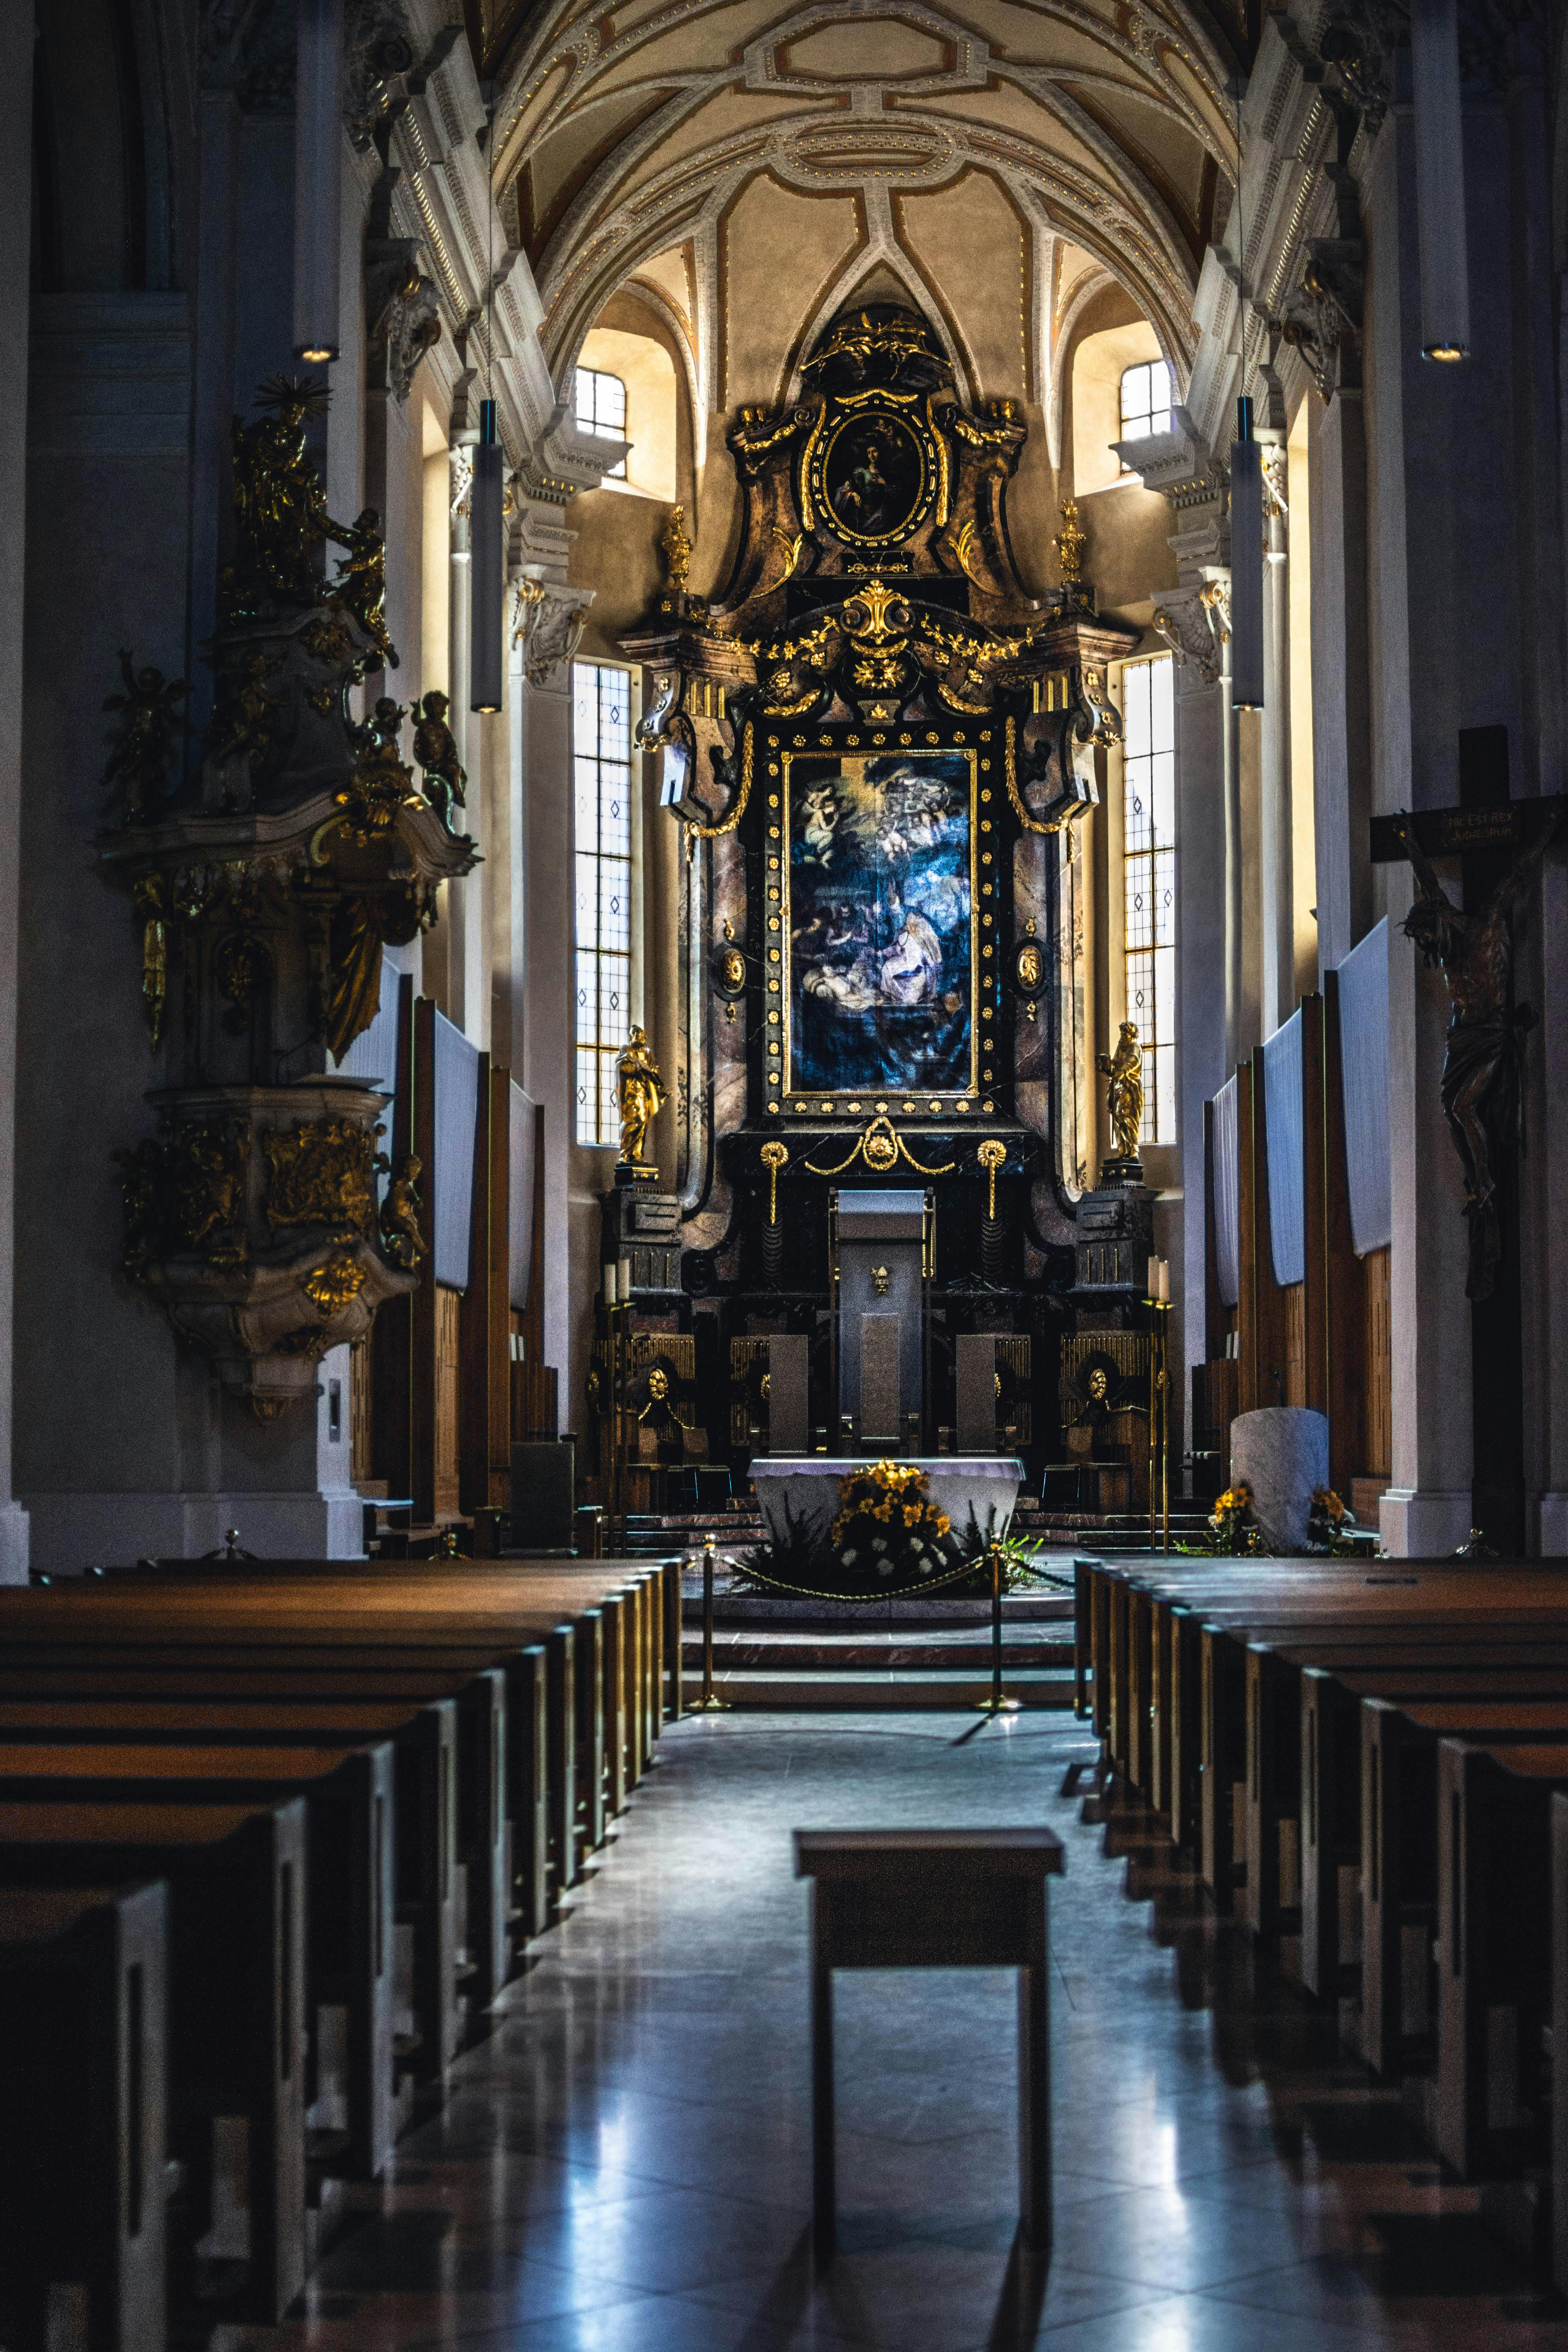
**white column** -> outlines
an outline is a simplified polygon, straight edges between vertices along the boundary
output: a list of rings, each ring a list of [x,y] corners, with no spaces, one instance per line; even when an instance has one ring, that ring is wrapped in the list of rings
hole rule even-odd
[[[13,395],[0,415],[0,1583],[25,1582],[28,1565],[28,1517],[12,1498],[12,1429],[15,1150],[18,880],[20,852],[22,663],[26,526],[28,324],[29,307],[31,72],[15,68],[0,91],[0,152],[8,159],[0,177],[0,268],[12,289],[5,308],[13,321]],[[32,8],[21,0],[4,0],[0,18],[10,29],[5,49],[19,68],[31,58],[34,35]]]
[[[1261,766],[1259,822],[1261,946],[1260,1034],[1266,1039],[1295,1011],[1293,853],[1289,757],[1289,677],[1284,436],[1281,433],[1265,447],[1265,492],[1268,541],[1264,573],[1265,700],[1260,730]]]
[[[1390,1317],[1393,1427],[1391,1484],[1380,1499],[1380,1526],[1387,1549],[1397,1557],[1446,1557],[1464,1539],[1472,1522],[1471,1334],[1465,1287],[1468,1253],[1461,1172],[1439,1106],[1447,1002],[1443,976],[1426,970],[1415,949],[1399,929],[1415,894],[1409,867],[1389,869],[1389,1051],[1392,1224]]]
[[[457,743],[458,759],[468,773],[467,829],[478,834],[484,785],[478,771],[482,721],[470,714],[470,574],[469,535],[472,435],[451,446],[450,564],[448,604],[448,722]],[[477,925],[477,915],[468,903],[472,877],[467,884],[447,887],[444,894],[444,919],[447,927],[446,982],[447,1015],[469,1035],[468,934]]]
[[[574,1120],[573,916],[574,888],[571,772],[571,668],[560,661],[539,681],[522,685],[522,781],[521,844],[525,985],[520,1020],[514,1008],[513,1053],[521,1041],[521,1084],[545,1113],[543,1344],[546,1362],[556,1367],[563,1426],[573,1427],[579,1391],[572,1380],[570,1178]],[[521,526],[521,556],[530,574],[564,587],[567,555],[574,534],[565,530],[558,507],[530,499],[524,505]]]

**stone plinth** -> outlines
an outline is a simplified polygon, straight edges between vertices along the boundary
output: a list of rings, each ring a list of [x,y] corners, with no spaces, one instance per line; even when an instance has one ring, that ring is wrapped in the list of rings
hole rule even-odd
[[[787,1540],[786,1517],[798,1537],[811,1528],[826,1538],[838,1508],[840,1483],[846,1476],[870,1467],[870,1457],[755,1456],[750,1472],[769,1538],[781,1544]],[[981,1531],[1005,1532],[1024,1474],[1024,1465],[1015,1457],[973,1458],[918,1456],[916,1465],[927,1473],[930,1499],[949,1517],[955,1536],[966,1531],[972,1513]]]
[[[1308,1549],[1307,1525],[1314,1489],[1327,1486],[1329,1479],[1329,1426],[1326,1415],[1307,1408],[1269,1407],[1240,1415],[1231,1423],[1231,1484],[1246,1481],[1253,1492],[1253,1515],[1260,1528],[1265,1550],[1274,1554],[1300,1554]]]

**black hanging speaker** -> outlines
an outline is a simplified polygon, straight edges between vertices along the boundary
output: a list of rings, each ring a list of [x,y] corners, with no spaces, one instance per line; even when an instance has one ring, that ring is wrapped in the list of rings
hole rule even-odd
[[[295,127],[293,350],[297,357],[318,363],[337,360],[340,349],[340,252],[342,237],[342,169],[344,55],[343,0],[298,0]]]
[[[480,407],[480,440],[475,451],[470,499],[470,709],[480,715],[500,711],[503,698],[503,451],[496,439],[496,411],[494,400],[484,400]]]
[[[1231,703],[1237,709],[1262,709],[1264,703],[1264,641],[1263,611],[1264,540],[1262,450],[1252,436],[1252,401],[1244,395],[1237,401],[1237,437],[1230,451],[1231,673]]]

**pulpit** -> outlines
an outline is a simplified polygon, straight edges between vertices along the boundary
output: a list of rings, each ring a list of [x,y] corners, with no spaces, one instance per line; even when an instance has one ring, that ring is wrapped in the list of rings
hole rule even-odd
[[[879,1455],[923,1450],[926,1431],[929,1360],[928,1297],[933,1201],[929,1191],[844,1188],[830,1200],[830,1251],[833,1290],[836,1394],[840,1430],[849,1444]]]

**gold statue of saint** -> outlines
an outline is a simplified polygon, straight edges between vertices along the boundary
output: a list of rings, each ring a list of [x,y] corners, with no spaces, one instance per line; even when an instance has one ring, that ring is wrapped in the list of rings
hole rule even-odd
[[[1108,1077],[1107,1106],[1114,1140],[1114,1157],[1122,1161],[1137,1161],[1143,1106],[1142,1055],[1135,1024],[1124,1020],[1121,1025],[1121,1035],[1114,1055],[1100,1054],[1098,1058],[1098,1069]]]
[[[626,1044],[616,1062],[621,1127],[621,1165],[651,1176],[658,1172],[645,1162],[644,1154],[648,1130],[665,1100],[666,1090],[643,1028],[634,1024]]]

